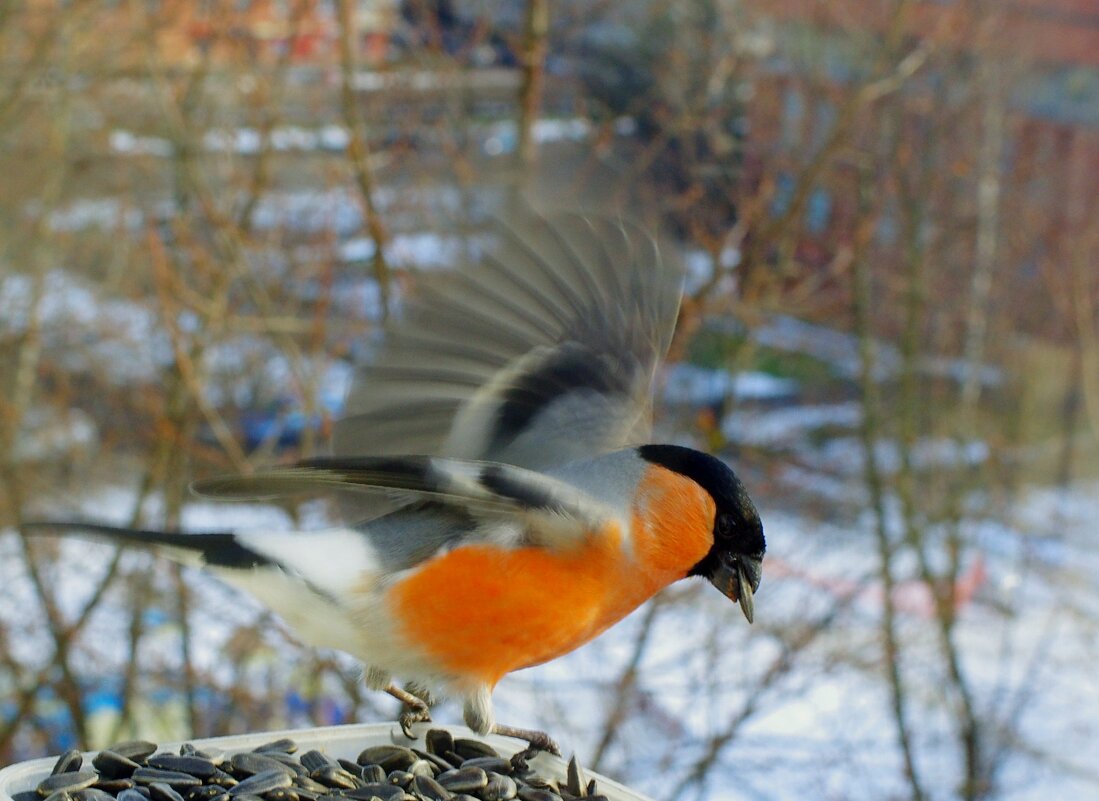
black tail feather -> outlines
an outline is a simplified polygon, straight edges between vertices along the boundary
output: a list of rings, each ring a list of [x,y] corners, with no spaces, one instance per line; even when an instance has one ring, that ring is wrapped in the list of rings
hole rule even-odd
[[[248,569],[263,565],[274,564],[271,560],[243,546],[232,532],[217,532],[187,533],[123,527],[84,521],[35,521],[22,524],[22,529],[29,534],[85,534],[115,542],[144,547],[162,546],[200,554],[207,565],[238,569]]]

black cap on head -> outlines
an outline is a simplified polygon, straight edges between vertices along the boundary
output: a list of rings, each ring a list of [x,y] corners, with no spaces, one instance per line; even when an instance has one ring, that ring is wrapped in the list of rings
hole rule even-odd
[[[687,574],[705,576],[732,601],[738,601],[750,623],[754,615],[753,594],[758,588],[761,578],[762,559],[767,547],[760,517],[745,488],[732,470],[723,461],[703,452],[677,445],[645,445],[638,449],[639,455],[647,461],[660,465],[693,480],[710,494],[716,505],[712,548]]]

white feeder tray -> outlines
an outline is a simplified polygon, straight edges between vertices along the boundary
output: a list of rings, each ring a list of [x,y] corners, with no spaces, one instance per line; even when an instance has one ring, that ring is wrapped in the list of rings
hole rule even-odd
[[[207,746],[226,753],[249,751],[263,744],[286,737],[296,741],[300,752],[315,749],[332,757],[354,760],[363,749],[371,746],[393,744],[424,748],[423,735],[430,729],[445,729],[456,737],[477,739],[489,744],[503,756],[511,756],[524,748],[521,741],[492,735],[482,738],[465,727],[422,724],[415,727],[419,736],[413,741],[406,737],[396,724],[362,724],[264,732],[243,735],[187,740],[200,749]],[[58,756],[20,762],[0,770],[0,801],[11,801],[14,794],[35,789],[38,784],[51,773]],[[651,801],[647,797],[601,775],[585,770],[587,779],[596,779],[600,793],[612,801]],[[549,754],[541,753],[529,760],[532,768],[546,779],[566,781],[568,763]],[[177,753],[182,742],[158,744],[158,751]],[[85,763],[89,764],[97,752],[86,752]]]

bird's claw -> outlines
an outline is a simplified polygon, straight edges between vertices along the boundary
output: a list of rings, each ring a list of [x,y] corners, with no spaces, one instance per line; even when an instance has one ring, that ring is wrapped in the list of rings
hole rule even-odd
[[[546,752],[559,757],[561,756],[560,748],[552,738],[544,732],[535,730],[517,729],[511,727],[496,725],[492,733],[524,740],[528,743],[528,747],[514,754],[510,760],[515,770],[521,770],[525,767],[527,760],[535,756],[540,752]]]
[[[412,731],[413,724],[431,721],[430,709],[426,703],[422,703],[418,705],[406,704],[398,718],[398,722],[403,733],[410,739],[415,739],[415,735]]]

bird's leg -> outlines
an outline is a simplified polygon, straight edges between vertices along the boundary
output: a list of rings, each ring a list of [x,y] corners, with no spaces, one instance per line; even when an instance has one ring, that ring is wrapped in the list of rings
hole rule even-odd
[[[542,731],[525,729],[508,726],[501,724],[494,724],[490,733],[526,741],[530,746],[512,757],[513,765],[519,762],[523,762],[541,751],[545,751],[557,756],[561,756],[561,752],[557,744],[549,735]]]
[[[401,702],[404,708],[397,719],[404,734],[410,738],[414,738],[411,728],[412,724],[431,720],[430,709],[427,702],[416,695],[402,688],[391,682],[383,690]]]

